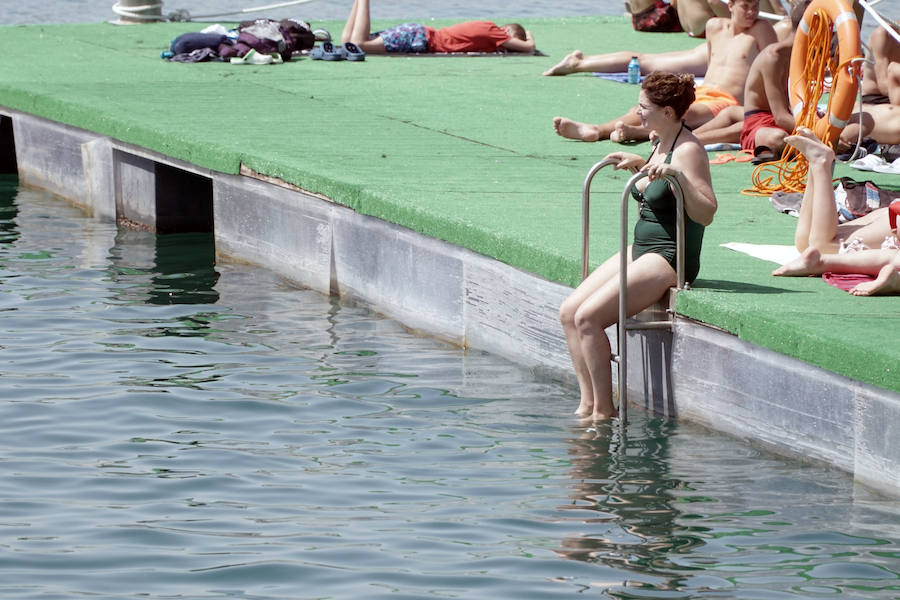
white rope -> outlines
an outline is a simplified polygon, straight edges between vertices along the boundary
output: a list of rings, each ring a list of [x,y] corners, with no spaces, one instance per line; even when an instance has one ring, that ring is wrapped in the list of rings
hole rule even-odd
[[[184,20],[213,18],[232,15],[263,11],[302,4],[314,1],[312,0],[295,0],[293,1],[280,3],[263,6],[248,8],[230,12],[192,16],[186,11],[181,11],[182,13],[187,14],[187,18]]]
[[[123,7],[119,1],[112,6],[112,10],[121,17],[134,20],[155,21],[165,20],[159,13],[147,15],[141,13],[153,11],[159,11],[163,5],[161,1],[150,4],[135,6],[131,6]]]

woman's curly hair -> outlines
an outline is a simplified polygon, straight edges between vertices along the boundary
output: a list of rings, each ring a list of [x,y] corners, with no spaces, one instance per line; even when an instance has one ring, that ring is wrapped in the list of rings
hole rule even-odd
[[[658,106],[669,106],[673,108],[677,118],[681,119],[695,99],[695,90],[694,75],[686,73],[671,73],[658,71],[650,74],[643,80],[642,89],[649,100]]]

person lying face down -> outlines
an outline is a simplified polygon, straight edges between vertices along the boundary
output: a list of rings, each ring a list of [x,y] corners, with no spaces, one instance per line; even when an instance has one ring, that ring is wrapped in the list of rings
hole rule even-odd
[[[341,43],[353,42],[364,52],[370,54],[454,52],[494,52],[500,50],[532,54],[536,49],[531,33],[518,24],[514,23],[499,26],[489,21],[468,21],[445,28],[437,29],[414,23],[407,23],[372,34],[371,30],[369,0],[355,0],[351,11],[342,33]]]

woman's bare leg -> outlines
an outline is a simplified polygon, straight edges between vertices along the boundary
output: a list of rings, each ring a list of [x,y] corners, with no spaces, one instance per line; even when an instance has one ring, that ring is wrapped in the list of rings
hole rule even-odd
[[[370,54],[386,54],[384,43],[380,36],[371,39],[370,4],[369,0],[355,0],[342,34],[342,43],[353,42],[364,52]]]
[[[837,248],[839,242],[835,239],[838,228],[838,221],[831,181],[834,153],[832,149],[820,141],[811,130],[799,127],[797,134],[786,137],[785,142],[800,151],[809,162],[808,179],[801,207],[798,224],[795,233],[795,247],[802,252],[811,246],[816,248],[821,252],[834,252]]]
[[[358,11],[358,5],[361,0],[355,0],[342,32],[341,41],[343,43],[352,41],[352,35],[356,20],[356,16]]]
[[[611,358],[611,346],[605,330],[618,321],[619,278],[613,278],[607,281],[579,306],[574,317],[574,324],[580,346],[580,352],[589,373],[593,399],[593,410],[590,416],[595,420],[606,420],[617,415],[612,401]],[[627,278],[628,300],[626,315],[632,316],[656,302],[676,283],[676,273],[661,255],[655,254],[645,254],[630,264]]]
[[[873,281],[861,283],[851,289],[849,293],[859,296],[880,295],[895,295],[900,294],[900,260],[895,260],[895,264],[889,264],[884,266]]]
[[[900,251],[875,249],[843,254],[823,254],[814,247],[809,247],[798,257],[772,272],[774,276],[799,276],[820,275],[826,272],[830,272],[842,274],[857,274],[877,275],[885,265],[895,262],[900,266]]]
[[[575,315],[580,306],[597,290],[610,280],[618,281],[620,262],[619,253],[616,253],[597,268],[583,281],[563,303],[560,308],[560,318],[566,338],[570,356],[573,364],[581,393],[580,402],[575,414],[582,417],[590,416],[593,412],[594,398],[589,371],[582,352],[575,322]],[[629,246],[628,255],[630,256],[631,250]]]

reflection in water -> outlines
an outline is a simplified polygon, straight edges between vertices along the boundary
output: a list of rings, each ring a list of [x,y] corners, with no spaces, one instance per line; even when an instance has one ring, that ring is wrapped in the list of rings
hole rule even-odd
[[[130,286],[119,296],[126,301],[145,301],[151,304],[165,305],[186,304],[213,304],[219,299],[215,287],[219,277],[215,267],[215,253],[213,233],[192,233],[157,235],[149,232],[121,229],[115,237],[115,246],[108,251],[113,280]]]
[[[0,175],[0,244],[7,244],[12,243],[18,240],[19,236],[18,228],[15,220],[18,213],[17,207],[14,198],[15,192],[18,187],[18,178],[13,175]]]
[[[687,552],[704,544],[697,536],[676,533],[675,521],[680,512],[673,506],[672,490],[685,487],[684,482],[669,476],[669,436],[676,425],[671,421],[650,417],[631,421],[626,437],[622,439],[617,423],[603,423],[587,430],[575,429],[568,441],[572,467],[571,505],[559,507],[575,513],[583,528],[580,532],[564,539],[559,553],[571,559],[614,567],[617,578],[602,583],[601,588],[653,583],[656,590],[676,590],[680,576],[667,558],[670,554]]]
[[[463,350],[417,336],[361,307],[289,285],[264,269],[226,263],[214,266],[209,236],[155,236],[92,220],[71,205],[32,190],[18,190],[15,201],[0,200],[16,221],[0,221],[15,237],[0,246],[0,465],[0,529],[5,534],[0,559],[0,597],[234,597],[278,600],[303,594],[334,598],[570,599],[574,597],[743,600],[900,599],[900,520],[897,505],[856,490],[845,474],[773,457],[726,437],[634,411],[625,440],[608,424],[585,432],[560,411],[572,391],[490,355]]]

